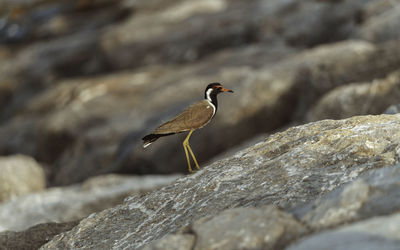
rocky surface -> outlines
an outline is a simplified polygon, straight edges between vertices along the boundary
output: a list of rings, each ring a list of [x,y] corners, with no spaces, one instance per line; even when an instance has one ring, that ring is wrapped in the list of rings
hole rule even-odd
[[[395,213],[387,216],[380,216],[349,225],[343,226],[338,228],[310,236],[288,248],[288,250],[302,250],[333,249],[337,250],[342,249],[356,250],[363,249],[375,249],[394,250],[399,248],[400,240],[399,234],[400,228],[400,214]]]
[[[392,8],[393,2],[367,0],[347,1],[246,1],[242,0],[196,1],[171,0],[167,1],[104,1],[61,1],[53,5],[46,1],[9,1],[0,7],[9,13],[4,20],[4,31],[15,30],[14,37],[3,38],[0,69],[0,153],[4,155],[19,153],[26,154],[45,164],[49,186],[66,185],[83,181],[90,176],[113,172],[143,174],[182,172],[187,171],[181,143],[184,135],[163,138],[145,151],[140,148],[141,137],[191,103],[202,98],[206,83],[218,81],[235,90],[234,96],[221,97],[219,111],[214,121],[193,136],[192,145],[199,161],[204,164],[210,159],[257,136],[307,121],[307,114],[326,93],[344,85],[386,78],[400,66],[399,42],[395,35],[380,35],[379,41],[367,38],[366,31],[376,19],[397,15],[398,8]],[[362,114],[374,114],[382,105],[374,104]],[[331,118],[330,113],[343,113],[340,109],[325,114],[323,109],[318,117]],[[388,102],[392,99],[382,94],[379,98]],[[396,21],[390,23],[395,31]],[[170,165],[163,166],[168,159]]]
[[[55,188],[51,188],[44,191],[28,195],[0,204],[0,231],[10,230],[11,231],[23,231],[39,223],[58,222],[69,222],[79,220],[91,214],[117,205],[122,203],[123,199],[132,194],[142,194],[166,185],[174,180],[179,176],[153,176],[133,177],[113,175],[93,177],[81,184],[69,187]]]
[[[398,162],[397,116],[358,117],[343,121],[325,121],[298,127],[293,126],[323,119],[341,119],[357,115],[379,114],[399,103],[398,82],[400,63],[399,0],[344,0],[338,1],[248,0],[74,0],[6,0],[0,2],[0,156],[21,154],[33,157],[44,169],[48,187],[76,184],[63,188],[54,188],[4,202],[0,207],[2,229],[22,230],[42,222],[82,219],[95,211],[99,212],[82,221],[80,225],[49,243],[49,247],[133,248],[145,246],[160,250],[166,242],[170,248],[228,248],[242,240],[255,248],[281,248],[305,244],[322,230],[332,230],[333,234],[344,223],[363,222],[374,215],[391,216],[397,204],[391,206],[376,189],[392,198],[393,190],[363,178],[353,181],[359,175],[372,173],[376,168],[393,166]],[[204,170],[179,180],[169,187],[147,195],[139,194],[110,210],[99,211],[120,203],[135,182],[148,191],[146,181],[113,177],[100,178],[92,187],[83,182],[90,177],[112,173],[148,175],[188,172],[181,143],[185,134],[162,138],[145,150],[141,146],[141,138],[158,125],[203,96],[205,85],[217,81],[234,90],[234,95],[220,95],[218,113],[213,121],[191,137],[191,145]],[[203,230],[206,226],[217,235],[224,232],[209,227],[232,227],[227,233],[233,242],[224,242],[223,237],[213,238]],[[230,216],[235,222],[246,224],[248,230],[240,231],[224,220]],[[258,214],[275,221],[276,227],[265,226]],[[382,199],[383,206],[372,205],[374,199]],[[170,183],[171,179],[167,177],[159,183]],[[254,145],[268,135],[270,139]],[[386,112],[397,113],[395,107]],[[245,211],[251,208],[255,216]],[[359,238],[369,240],[363,233]]]
[[[78,220],[74,222],[60,223],[46,223],[37,225],[30,228],[24,231],[20,232],[16,232],[10,231],[0,232],[0,250],[30,250],[39,248],[50,240],[56,235],[63,232],[67,231],[71,229],[78,224]]]
[[[288,242],[302,235],[307,232],[307,228],[290,215],[273,206],[267,206],[258,208],[238,208],[225,210],[218,215],[212,216],[207,216],[196,221],[190,229],[186,229],[189,233],[167,235],[167,236],[145,247],[144,249],[173,249],[181,243],[187,243],[180,245],[181,249],[280,249]]]
[[[46,186],[45,174],[42,167],[32,158],[27,156],[21,155],[16,155],[14,156],[0,157],[0,203],[10,199],[13,199],[19,196],[34,192],[42,191]]]
[[[256,223],[252,215],[268,213],[278,221],[276,227],[267,227],[264,239],[253,234],[255,240],[248,243],[263,246],[287,245],[290,240],[279,242],[282,238],[293,239],[309,231],[302,226],[313,228],[310,218],[323,218],[324,204],[320,208],[315,210],[319,216],[312,215],[313,206],[308,210],[302,206],[363,175],[382,167],[394,165],[399,162],[400,117],[396,115],[361,116],[339,121],[327,120],[291,128],[283,132],[274,134],[263,141],[232,156],[216,162],[189,176],[180,179],[168,186],[144,196],[132,196],[122,205],[93,215],[81,221],[79,225],[72,230],[56,237],[41,249],[66,248],[101,248],[124,249],[140,248],[168,234],[181,230],[184,234],[179,238],[190,241],[185,234],[190,234],[196,236],[195,247],[202,242],[201,248],[221,244],[221,250],[226,241],[196,241],[209,238],[205,228],[213,228],[212,224],[216,222],[221,226],[227,223],[227,234],[239,237],[245,237],[245,232],[235,231],[235,226],[228,223],[224,214],[229,217],[235,214],[235,220],[243,224],[248,220],[250,228],[262,227],[261,218],[256,219],[261,223]],[[337,209],[346,209],[353,213],[363,209],[363,200],[368,196],[362,184],[358,181],[345,188]],[[373,216],[375,209],[369,210],[370,206],[366,206],[366,210],[371,212],[359,217],[350,214],[346,218],[326,212],[331,225],[344,223]],[[297,214],[312,214],[298,220],[284,213],[278,216],[279,212],[275,209],[262,207],[269,204],[274,204],[288,213],[293,211]],[[233,208],[248,208],[257,206],[260,210],[253,213],[237,212],[242,210],[224,211]],[[398,210],[397,205],[390,206],[386,203],[376,202],[386,208],[385,214]],[[373,183],[386,178],[382,173],[377,173],[379,177],[371,177],[371,193]],[[376,192],[371,200],[386,197],[386,192]],[[299,226],[291,226],[289,231],[285,229],[291,223]],[[397,178],[393,177],[393,182],[397,182]],[[205,216],[212,218],[200,219]]]
[[[48,163],[53,162],[50,170],[50,185],[64,185],[74,182],[78,182],[92,175],[118,171],[122,172],[147,174],[155,172],[167,173],[187,170],[181,143],[185,134],[163,138],[144,151],[141,147],[141,137],[159,124],[175,114],[192,102],[201,98],[204,87],[203,82],[210,82],[219,78],[226,86],[235,90],[234,95],[220,97],[220,111],[210,125],[196,132],[190,141],[199,161],[204,162],[211,157],[241,143],[255,135],[277,129],[296,117],[300,117],[319,96],[336,87],[354,81],[360,81],[374,77],[379,77],[392,70],[400,64],[397,48],[393,42],[380,47],[363,41],[350,41],[327,46],[322,46],[280,60],[276,65],[254,69],[242,66],[237,66],[206,74],[201,69],[206,66],[201,63],[178,69],[174,67],[155,67],[139,72],[110,75],[91,79],[78,79],[66,81],[33,99],[26,110],[19,117],[35,114],[31,119],[15,119],[3,125],[0,129],[4,134],[17,134],[16,139],[9,141],[5,136],[2,144],[5,152],[21,151],[24,153],[34,155],[40,160]],[[176,96],[175,91],[178,88],[187,94]],[[182,75],[190,75],[191,80],[181,80]],[[352,72],[344,76],[343,67]],[[145,101],[148,105],[132,109]],[[21,147],[28,138],[36,138]],[[167,159],[170,163],[167,169],[163,164]],[[226,57],[219,65],[230,59]],[[379,66],[374,62],[379,58]],[[152,87],[146,87],[150,81]],[[272,120],[263,117],[275,117]],[[172,80],[175,85],[168,85]],[[98,148],[100,142],[103,146]],[[147,102],[151,98],[152,102]]]
[[[333,227],[350,222],[371,218],[375,216],[381,216],[390,214],[396,211],[400,207],[400,203],[396,198],[399,194],[399,187],[400,183],[399,179],[400,169],[400,164],[382,169],[373,170],[349,184],[332,192],[328,195],[316,200],[304,207],[298,207],[293,211],[299,213],[297,216],[314,230],[319,230]]]

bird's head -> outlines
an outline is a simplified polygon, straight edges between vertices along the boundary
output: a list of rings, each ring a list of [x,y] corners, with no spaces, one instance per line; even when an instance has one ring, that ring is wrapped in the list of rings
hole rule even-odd
[[[210,99],[210,96],[220,94],[218,93],[227,92],[233,93],[233,91],[229,89],[224,88],[220,83],[211,83],[206,87],[205,94],[205,98]]]

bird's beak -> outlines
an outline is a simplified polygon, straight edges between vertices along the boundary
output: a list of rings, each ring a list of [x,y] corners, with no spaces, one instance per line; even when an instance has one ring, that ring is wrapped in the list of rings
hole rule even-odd
[[[221,88],[221,91],[224,92],[229,92],[233,93],[233,91],[229,89],[223,88]]]

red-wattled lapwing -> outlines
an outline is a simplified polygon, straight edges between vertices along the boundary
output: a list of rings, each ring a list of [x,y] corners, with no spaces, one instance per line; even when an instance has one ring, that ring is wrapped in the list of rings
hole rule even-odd
[[[183,145],[190,173],[192,170],[188,150],[199,170],[200,168],[192,150],[189,144],[189,139],[194,130],[201,128],[210,122],[216,113],[218,104],[217,99],[217,95],[222,92],[233,92],[233,91],[225,88],[219,83],[210,83],[205,90],[205,100],[203,100],[193,104],[175,117],[159,126],[154,132],[142,138],[144,148],[148,146],[160,137],[174,134],[189,131],[188,135],[183,142]]]

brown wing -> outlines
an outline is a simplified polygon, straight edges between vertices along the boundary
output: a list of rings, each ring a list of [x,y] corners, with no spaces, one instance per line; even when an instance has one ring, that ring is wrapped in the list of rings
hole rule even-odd
[[[193,104],[190,106],[171,120],[166,122],[158,127],[152,134],[160,134],[177,133],[199,128],[205,125],[210,121],[213,116],[214,112],[214,108],[212,106],[207,100],[204,100]]]

